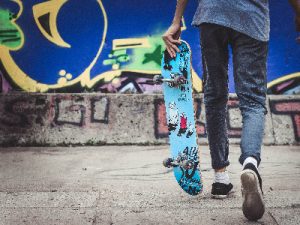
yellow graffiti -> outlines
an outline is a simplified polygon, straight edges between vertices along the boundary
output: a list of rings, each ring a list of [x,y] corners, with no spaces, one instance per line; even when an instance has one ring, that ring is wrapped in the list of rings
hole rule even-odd
[[[107,15],[101,0],[97,0],[97,1],[99,4],[103,14],[104,22],[104,26],[102,38],[99,50],[98,51],[96,56],[90,65],[83,73],[81,76],[82,76],[81,83],[82,86],[86,86],[90,88],[95,84],[95,81],[90,79],[90,72],[93,67],[96,63],[101,53],[104,46],[107,33],[108,24]]]
[[[2,46],[0,46],[0,50],[1,54],[0,57],[7,72],[10,76],[10,77],[17,85],[21,87],[25,90],[29,92],[43,92],[48,90],[48,89],[47,85],[39,83],[32,79],[28,76],[17,66],[15,62],[12,58],[8,49]]]
[[[21,0],[10,0],[13,2],[17,3],[19,7],[19,11],[18,14],[17,14],[15,19],[11,19],[14,21],[18,19],[16,18],[19,18],[23,12],[23,6]]]
[[[37,4],[38,5],[33,6],[33,15],[36,23],[41,32],[45,37],[47,39],[51,42],[59,46],[64,47],[70,48],[71,46],[63,40],[58,31],[57,26],[57,18],[59,11],[61,8],[68,0],[51,0],[53,1],[49,1]],[[44,17],[46,17],[46,21],[49,26],[48,30],[42,25],[40,19]]]
[[[299,77],[300,79],[300,72],[296,72],[298,73],[294,73],[287,75],[283,76],[272,81],[267,84],[267,87],[268,89],[274,86],[275,85],[279,84],[283,82],[294,78],[298,78]]]
[[[13,81],[17,83],[20,87],[24,87],[28,86],[28,90],[29,92],[33,91],[33,92],[38,90],[42,91],[46,91],[47,89],[46,85],[40,84],[28,76],[22,71],[19,68],[13,60],[10,54],[11,49],[12,50],[14,51],[18,50],[23,47],[24,43],[24,35],[20,27],[16,24],[16,20],[20,17],[23,12],[23,5],[21,1],[19,0],[11,0],[14,2],[18,4],[19,6],[19,11],[16,17],[12,19],[12,21],[21,35],[21,44],[16,48],[12,49],[2,45],[0,45],[0,59],[2,62],[7,72],[11,77]],[[36,88],[31,88],[33,86]]]
[[[183,16],[181,20],[182,26],[181,27],[181,31],[183,31],[187,29],[184,17]]]
[[[198,93],[202,92],[203,90],[203,86],[201,78],[197,75],[196,71],[192,68],[192,73],[191,71],[192,77],[192,81],[193,89]]]
[[[80,82],[83,87],[85,86],[89,88],[93,86],[95,81],[90,79],[90,72],[93,67],[96,63],[102,51],[107,33],[107,25],[108,27],[107,15],[101,0],[97,0],[98,3],[103,14],[104,22],[104,27],[101,41],[100,42],[100,46],[96,55],[90,65],[85,69],[83,73],[79,75],[76,79],[70,81],[59,79],[57,84],[53,84],[51,85],[40,83],[32,79],[20,69],[10,54],[10,49],[4,46],[0,46],[0,59],[2,62],[5,69],[14,83],[20,87],[25,91],[30,92],[45,92],[51,89],[56,89],[64,87],[71,86],[79,82]],[[19,4],[20,8],[18,15],[19,17],[22,13],[23,9],[23,3],[19,0],[12,0]]]
[[[11,0],[18,4],[20,8],[17,17],[12,20],[12,21],[16,26],[20,33],[22,38],[22,44],[15,49],[10,49],[4,46],[0,46],[0,60],[11,79],[14,83],[25,91],[30,92],[45,92],[51,89],[57,89],[70,86],[80,82],[81,86],[91,88],[99,81],[110,82],[115,78],[121,76],[123,72],[130,72],[146,74],[160,74],[161,70],[149,70],[151,71],[140,70],[116,69],[99,74],[92,79],[90,74],[92,69],[98,60],[103,49],[107,33],[108,25],[107,15],[105,9],[101,0],[97,0],[103,15],[104,26],[102,36],[99,40],[99,48],[93,60],[87,68],[79,76],[72,80],[73,75],[68,73],[63,68],[57,73],[60,77],[57,82],[57,84],[48,84],[40,83],[28,76],[15,62],[10,53],[11,50],[18,50],[24,45],[24,35],[21,29],[15,22],[21,15],[23,11],[23,4],[21,0]],[[71,46],[63,40],[58,31],[57,26],[57,18],[59,11],[64,4],[68,2],[68,0],[53,0],[42,3],[36,5],[32,8],[35,21],[39,29],[46,39],[59,46],[70,48]],[[147,48],[151,47],[148,38],[130,38],[128,39],[117,39],[113,40],[113,50],[120,50],[130,48]],[[193,84],[194,88],[197,92],[202,92],[202,81],[192,67]],[[41,17],[48,15],[43,19],[49,19],[49,30],[47,31],[40,22]],[[181,20],[183,25],[182,30],[186,30],[184,19]]]

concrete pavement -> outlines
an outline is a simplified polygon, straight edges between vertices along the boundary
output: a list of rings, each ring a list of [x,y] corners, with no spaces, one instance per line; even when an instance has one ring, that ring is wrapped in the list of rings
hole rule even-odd
[[[209,194],[213,176],[213,172],[210,167],[209,151],[207,146],[200,146],[201,152],[201,166],[205,183],[204,192],[201,196],[193,197],[184,193],[177,184],[170,169],[162,167],[162,159],[169,155],[168,146],[113,146],[91,147],[34,147],[0,148],[0,225],[41,224],[45,225],[52,224],[76,225],[95,224],[238,224],[290,224],[300,224],[300,146],[264,146],[262,155],[263,161],[260,168],[262,174],[266,205],[266,212],[263,218],[257,222],[248,222],[243,216],[241,209],[242,200],[239,180],[240,166],[237,161],[239,154],[239,147],[232,145],[230,152],[231,165],[229,171],[235,191],[228,199],[222,200],[211,199]]]

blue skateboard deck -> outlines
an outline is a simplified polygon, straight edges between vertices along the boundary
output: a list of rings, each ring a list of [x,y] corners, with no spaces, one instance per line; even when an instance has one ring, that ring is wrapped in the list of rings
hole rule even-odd
[[[184,77],[185,81],[180,84],[175,85],[171,82],[163,82],[163,90],[166,109],[166,114],[169,133],[169,140],[171,152],[171,158],[167,159],[169,164],[171,160],[175,177],[178,183],[184,191],[191,195],[196,195],[202,192],[203,187],[201,174],[199,167],[198,147],[197,140],[197,134],[195,126],[195,119],[192,90],[191,61],[191,51],[188,44],[184,41],[181,41],[181,43],[178,47],[181,51],[172,59],[166,51],[164,52],[162,60],[162,79],[167,80],[173,80],[179,77]]]

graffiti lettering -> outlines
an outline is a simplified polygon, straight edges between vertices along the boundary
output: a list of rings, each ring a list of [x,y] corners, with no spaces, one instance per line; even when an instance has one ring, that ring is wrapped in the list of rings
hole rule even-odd
[[[75,101],[72,99],[64,99],[56,98],[55,101],[55,112],[54,123],[58,125],[70,124],[73,125],[82,126],[83,124],[86,111],[86,109],[84,105],[75,103],[79,101],[79,99],[75,99]]]
[[[102,98],[102,97],[98,99],[95,98],[91,100],[91,112],[92,110],[91,117],[91,122],[96,123],[108,123],[109,102],[107,98]]]
[[[169,133],[165,113],[165,107],[162,95],[155,97],[149,102],[149,95],[145,100],[136,102],[131,100],[132,95],[122,95],[116,98],[109,95],[57,94],[9,94],[0,96],[0,141],[14,140],[11,143],[17,142],[23,136],[27,142],[33,137],[33,133],[41,129],[40,139],[34,139],[41,143],[46,140],[41,138],[46,134],[49,142],[53,140],[51,136],[54,132],[61,131],[64,136],[74,127],[74,136],[81,134],[82,130],[87,131],[92,130],[92,132],[86,132],[87,136],[86,139],[91,139],[95,133],[94,129],[106,129],[101,134],[101,141],[109,143],[115,143],[120,140],[129,143],[165,143]],[[264,139],[264,143],[269,144],[296,144],[300,142],[300,98],[295,96],[293,97],[271,97],[267,100],[269,112],[266,119],[266,135]],[[242,123],[241,114],[238,108],[238,99],[235,97],[230,97],[228,103],[228,113],[227,117],[229,138],[234,138],[233,142],[238,143],[241,136]],[[196,128],[198,137],[205,138],[206,134],[204,105],[200,96],[196,96],[194,100]],[[136,132],[124,135],[120,128],[122,125],[131,127],[130,132]],[[72,141],[68,135],[66,141]],[[113,133],[114,137],[110,136]]]
[[[47,109],[47,103],[45,97],[39,96],[38,98],[32,99],[24,97],[21,97],[13,99],[9,99],[4,102],[2,106],[3,110],[0,117],[1,124],[7,127],[18,127],[21,129],[26,129],[31,127],[33,123],[40,125],[44,125],[43,116]]]
[[[80,96],[66,96],[64,97],[54,97],[53,101],[54,103],[54,117],[52,125],[63,125],[68,124],[78,126],[84,126],[88,124],[97,123],[101,123],[108,124],[109,102],[108,98],[104,97],[95,97],[90,99],[86,99]],[[90,116],[90,120],[87,120],[89,114]]]
[[[293,124],[293,128],[295,137],[295,139],[298,143],[300,140],[300,100],[271,100],[270,103],[271,112],[274,114],[288,116],[291,118]]]
[[[29,129],[37,125],[44,126],[51,125],[51,127],[58,126],[71,125],[81,127],[83,127],[87,124],[108,124],[109,104],[109,99],[105,97],[100,97],[86,98],[79,96],[64,95],[66,96],[51,96],[49,100],[47,96],[9,98],[4,101],[0,101],[0,106],[3,110],[0,110],[0,126],[14,129],[17,133],[18,130]]]
[[[239,138],[241,137],[242,129],[242,119],[241,114],[239,108],[239,102],[237,98],[229,98],[227,105],[227,118],[228,136],[230,138]]]

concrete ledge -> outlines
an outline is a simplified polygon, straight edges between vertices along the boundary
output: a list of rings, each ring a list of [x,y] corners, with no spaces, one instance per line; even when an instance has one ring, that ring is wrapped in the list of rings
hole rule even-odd
[[[70,145],[91,145],[114,144],[168,144],[168,139],[163,95],[139,95],[86,93],[74,94],[47,94],[24,93],[0,95],[0,146]],[[285,144],[296,145],[300,143],[300,96],[269,96],[267,103],[269,112],[266,119],[266,124],[264,144],[271,145],[280,145]],[[230,95],[228,103],[228,130],[231,143],[239,143],[241,135],[241,115],[238,108],[238,100],[236,95]],[[195,103],[197,130],[199,137],[199,143],[207,143],[205,124],[205,115],[202,95],[195,95]]]

